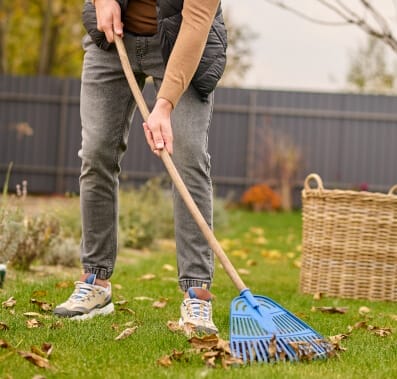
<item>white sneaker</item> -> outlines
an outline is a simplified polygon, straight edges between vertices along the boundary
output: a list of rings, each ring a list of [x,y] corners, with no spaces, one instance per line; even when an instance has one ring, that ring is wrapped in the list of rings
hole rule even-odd
[[[191,324],[195,332],[209,334],[217,334],[218,330],[213,322],[212,317],[212,305],[210,300],[202,300],[197,298],[193,288],[189,288],[188,291],[189,298],[184,299],[181,305],[181,317],[178,324],[182,327],[186,324]]]
[[[114,311],[114,304],[112,303],[111,292],[111,284],[106,288],[94,284],[96,275],[92,274],[83,282],[79,281],[75,282],[75,289],[74,291],[67,301],[57,306],[54,310],[54,315],[61,317],[66,317],[75,320],[80,320],[89,319],[97,315],[106,315]]]

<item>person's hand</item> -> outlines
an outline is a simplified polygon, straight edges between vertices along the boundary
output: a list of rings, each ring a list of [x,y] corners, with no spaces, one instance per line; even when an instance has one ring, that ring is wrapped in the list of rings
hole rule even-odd
[[[96,0],[95,4],[97,20],[97,29],[105,33],[106,38],[109,43],[114,43],[114,33],[120,36],[124,35],[123,34],[123,25],[121,21],[121,9],[119,4],[114,0]]]
[[[172,104],[166,99],[161,98],[157,100],[155,105],[146,122],[143,123],[143,126],[147,142],[154,154],[158,156],[160,155],[160,150],[165,148],[171,155],[173,151],[173,137],[171,123]]]

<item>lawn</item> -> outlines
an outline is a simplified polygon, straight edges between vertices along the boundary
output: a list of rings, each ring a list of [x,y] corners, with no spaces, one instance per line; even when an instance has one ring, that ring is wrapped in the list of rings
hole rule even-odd
[[[178,320],[181,295],[176,284],[175,255],[172,241],[158,241],[150,250],[121,250],[115,273],[112,279],[114,300],[119,303],[114,314],[82,322],[59,320],[39,307],[40,303],[55,305],[68,297],[80,270],[38,266],[28,273],[9,271],[4,288],[0,293],[1,302],[13,297],[16,301],[15,307],[1,308],[0,342],[3,347],[7,343],[13,347],[0,349],[0,378],[31,378],[35,376],[49,378],[240,378],[397,378],[397,303],[329,298],[314,299],[313,295],[304,295],[299,292],[299,272],[301,237],[301,216],[300,212],[286,213],[253,213],[235,210],[230,212],[229,227],[216,234],[226,252],[253,293],[270,297],[297,315],[324,336],[350,334],[341,344],[347,351],[340,351],[337,357],[322,361],[291,363],[256,364],[226,369],[206,367],[200,355],[191,352],[191,346],[184,335],[169,331],[166,322]],[[214,302],[214,320],[218,327],[222,339],[228,340],[229,306],[237,291],[218,263],[212,292],[217,296]],[[30,352],[32,346],[41,347],[43,343],[50,343],[52,347],[48,368],[39,368],[15,352]],[[381,337],[361,327],[349,332],[349,327],[365,320],[371,325],[392,330],[393,334]],[[170,367],[159,366],[158,359],[171,354],[174,350],[184,353],[181,359],[173,361]],[[313,307],[347,308],[345,313],[328,313],[313,311]],[[127,327],[137,327],[134,333],[124,339],[114,339]],[[38,321],[37,327],[28,328],[27,322],[33,318]],[[154,301],[160,301],[164,307],[154,308]],[[25,312],[34,312],[40,315],[26,316]]]

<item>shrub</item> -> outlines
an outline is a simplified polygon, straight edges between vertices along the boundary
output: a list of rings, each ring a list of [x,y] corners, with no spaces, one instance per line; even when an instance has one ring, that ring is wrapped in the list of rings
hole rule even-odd
[[[51,242],[47,252],[42,260],[44,264],[49,265],[59,265],[67,267],[78,267],[80,263],[80,254],[79,245],[74,238],[63,238],[57,235]]]
[[[274,191],[266,184],[263,183],[254,185],[247,189],[243,194],[241,198],[241,203],[246,206],[255,211],[267,211],[276,210],[280,209],[281,205],[281,199],[279,195]]]

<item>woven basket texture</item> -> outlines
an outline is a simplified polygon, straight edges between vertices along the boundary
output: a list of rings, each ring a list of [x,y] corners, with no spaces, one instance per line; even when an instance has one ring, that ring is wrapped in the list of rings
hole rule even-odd
[[[393,186],[388,194],[348,190],[325,190],[321,178],[316,174],[311,174],[306,178],[302,196],[303,233],[302,250],[302,261],[300,277],[300,289],[303,293],[314,294],[321,294],[343,298],[377,300],[397,301],[397,185]],[[315,186],[311,187],[314,182]]]

